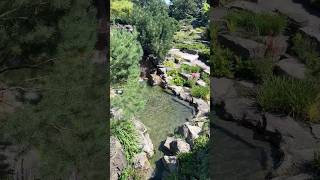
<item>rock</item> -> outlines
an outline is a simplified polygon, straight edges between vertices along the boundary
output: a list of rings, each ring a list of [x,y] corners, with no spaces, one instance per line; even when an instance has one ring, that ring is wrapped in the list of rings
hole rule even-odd
[[[112,118],[116,120],[122,120],[123,116],[124,118],[124,113],[122,109],[116,108],[111,108],[110,110]]]
[[[166,72],[167,72],[165,67],[161,68],[158,69],[164,74],[166,74]]]
[[[263,58],[266,52],[266,47],[265,45],[254,41],[249,39],[245,39],[240,37],[237,37],[229,35],[218,35],[218,41],[225,47],[230,49],[238,55],[245,59],[250,59]]]
[[[181,92],[182,94],[183,91],[183,87],[174,85],[170,85],[169,83],[168,88],[172,90],[175,95],[179,96]]]
[[[194,125],[190,125],[192,124],[190,122],[186,122],[180,127],[179,131],[180,129],[180,134],[187,139],[187,143],[188,141],[191,145],[195,139],[199,137],[199,133],[201,132],[202,128]]]
[[[118,180],[122,172],[127,166],[127,162],[125,156],[124,151],[118,139],[113,136],[111,136],[110,139],[110,179],[113,180]]]
[[[185,73],[181,73],[179,74],[185,78],[185,79],[189,79],[193,77],[191,76],[193,75]]]
[[[240,1],[234,1],[234,2],[227,4],[227,6],[225,7],[229,8],[238,9],[242,10],[249,11],[256,13],[267,12],[272,12],[273,10],[268,7],[264,7],[257,5],[257,3],[256,2]]]
[[[234,80],[233,80],[226,78],[211,78],[211,84],[210,82],[211,90],[211,96],[213,99],[213,104],[220,104],[227,98],[237,97],[238,95],[236,90],[234,87]]]
[[[195,60],[192,62],[193,66],[197,66],[201,68],[201,69],[209,74],[210,74],[210,67],[203,62],[199,60]]]
[[[307,18],[299,13],[289,12],[291,11],[286,11],[280,8],[276,8],[276,12],[282,15],[286,16],[291,23],[292,24],[293,24],[295,28],[302,27],[303,27],[309,24],[308,18]]]
[[[31,104],[35,104],[39,103],[42,98],[41,94],[39,92],[33,91],[29,91],[31,92],[25,92],[23,96],[24,101],[25,101]]]
[[[226,119],[232,120],[245,121],[255,126],[260,122],[261,122],[261,116],[257,109],[254,105],[255,101],[247,98],[230,98],[225,100],[223,109],[224,111],[223,117]]]
[[[150,164],[147,156],[146,153],[142,152],[140,153],[135,155],[133,159],[133,167],[136,169],[148,169],[150,168]]]
[[[202,80],[198,80],[196,83],[201,86],[204,87],[206,87],[206,83]]]
[[[133,167],[135,170],[136,174],[139,178],[140,179],[150,179],[150,178],[152,175],[152,168],[149,161],[146,153],[142,152],[140,153],[135,155],[133,159]]]
[[[170,148],[172,149],[173,153],[177,154],[182,153],[186,153],[190,151],[191,150],[190,145],[181,139],[177,139],[170,144]]]
[[[210,107],[208,103],[202,99],[197,98],[193,98],[193,102],[196,106],[197,110],[197,117],[199,117],[207,115],[210,111]]]
[[[318,50],[320,49],[320,30],[319,26],[318,28],[310,26],[308,26],[306,27],[300,28],[300,32],[303,34],[316,42]]]
[[[163,145],[165,149],[166,150],[170,152],[171,152],[171,143],[176,139],[173,137],[167,137]]]
[[[150,159],[154,154],[154,147],[149,135],[149,132],[148,134],[147,129],[144,124],[137,120],[133,120],[133,123],[137,131],[137,138],[139,147],[147,154]]]
[[[178,49],[173,49],[169,50],[168,54],[172,56],[177,59],[180,59],[185,60],[191,62],[197,60],[199,57],[199,55],[195,55],[187,53],[184,53],[182,52]]]
[[[312,126],[311,124],[311,129],[313,134],[316,138],[320,139],[320,124],[313,124]]]
[[[307,174],[297,174],[299,175],[291,176],[285,176],[285,177],[283,176],[270,179],[272,180],[309,180],[313,179],[311,175]]]
[[[171,172],[171,173],[176,171],[177,169],[177,157],[175,156],[164,156],[162,159],[162,161],[164,165],[165,168],[170,172]]]
[[[191,94],[184,91],[180,92],[180,98],[185,101],[190,102],[192,102],[193,98],[192,98]]]
[[[276,68],[280,74],[283,74],[294,78],[301,79],[305,79],[306,66],[302,63],[301,63],[297,60],[293,58],[288,58],[280,61],[276,64]]]
[[[155,86],[156,85],[160,85],[163,81],[160,76],[159,76],[155,74],[150,74],[150,76],[149,81],[151,85]]]

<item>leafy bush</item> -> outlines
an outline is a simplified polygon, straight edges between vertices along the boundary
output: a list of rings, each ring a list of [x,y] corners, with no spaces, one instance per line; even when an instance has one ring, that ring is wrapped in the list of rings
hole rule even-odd
[[[165,60],[163,63],[164,66],[166,67],[170,67],[171,68],[175,67],[176,64],[172,61],[170,60]]]
[[[119,141],[122,145],[123,146],[126,158],[129,162],[131,161],[135,154],[139,153],[142,150],[140,149],[139,149],[136,131],[133,124],[130,120],[121,120],[119,121],[112,121],[111,128],[111,134],[118,138]]]
[[[110,10],[111,20],[119,20],[126,21],[130,15],[130,14],[132,11],[133,7],[133,3],[129,0],[111,0],[111,8]]]
[[[210,98],[208,97],[210,92],[210,91],[208,86],[204,87],[200,86],[193,86],[191,90],[191,95],[194,97],[205,99],[206,99],[206,100]]]
[[[273,70],[274,64],[273,60],[268,58],[263,58],[265,59],[245,60],[237,59],[235,65],[235,76],[251,80],[255,80],[259,82],[264,81],[262,80],[272,76],[273,74]]]
[[[224,18],[227,20],[228,26],[231,30],[235,31],[238,27],[244,28],[247,31],[259,35],[263,36],[273,34],[271,35],[276,35],[280,33],[286,28],[287,22],[286,18],[282,16],[268,13],[254,13],[246,11],[235,11],[230,13]]]
[[[196,16],[197,10],[197,5],[195,1],[193,0],[171,0],[172,4],[170,7],[170,15],[176,19],[179,20],[190,18]]]
[[[173,83],[178,86],[183,86],[185,83],[185,79],[179,75],[175,76],[174,76],[172,80]]]
[[[174,69],[169,71],[168,70],[167,75],[169,76],[176,77],[174,76],[179,76],[180,70],[181,69]]]
[[[118,83],[127,80],[128,76],[133,73],[136,73],[137,70],[139,70],[139,61],[141,60],[143,53],[140,43],[137,40],[137,32],[131,33],[125,30],[117,29],[111,29],[111,41],[110,45],[111,45],[110,49],[111,57],[110,55],[111,66],[110,64],[111,82],[114,83]]]
[[[186,64],[182,64],[181,66],[181,70],[186,72],[189,73],[196,73],[200,72],[201,68],[198,66],[190,66]]]
[[[300,116],[308,119],[308,109],[314,102],[318,93],[318,89],[314,83],[308,81],[304,81],[290,78],[282,77],[278,77],[272,76],[264,81],[259,90],[257,96],[257,101],[261,106],[264,110],[278,112],[284,112],[290,115],[295,116]]]
[[[317,45],[314,41],[307,37],[306,37],[299,33],[298,33],[293,37],[292,42],[293,46],[292,49],[293,51],[299,58],[301,60],[306,64],[309,69],[311,69],[311,73],[313,76],[320,77],[320,54],[318,50],[317,49]]]
[[[131,24],[135,26],[140,35],[139,40],[143,48],[146,55],[150,55],[151,54],[162,59],[163,59],[167,52],[171,47],[173,40],[173,36],[177,29],[177,23],[175,19],[169,17],[168,12],[168,8],[165,2],[157,0],[150,0],[152,1],[147,1],[146,5],[142,7],[140,6],[135,6],[131,15]]]
[[[191,88],[195,86],[196,84],[196,80],[192,79],[187,79],[189,80],[185,81],[184,86],[191,87]]]
[[[210,84],[210,75],[204,72],[201,72],[201,76],[200,76],[203,81],[207,83],[205,84]]]
[[[195,151],[206,150],[204,149],[208,148],[209,137],[206,136],[206,135],[203,135],[199,136],[196,140],[195,138],[193,149]]]

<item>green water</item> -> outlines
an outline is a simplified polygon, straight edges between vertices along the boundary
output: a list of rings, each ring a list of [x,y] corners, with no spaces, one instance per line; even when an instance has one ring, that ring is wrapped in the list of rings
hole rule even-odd
[[[185,122],[187,118],[191,118],[192,116],[193,109],[184,102],[169,94],[164,91],[161,87],[156,86],[154,87],[147,87],[146,93],[147,103],[144,111],[139,114],[138,117],[148,128],[149,130],[150,137],[154,145],[155,153],[154,157],[152,158],[151,163],[154,165],[156,161],[158,161],[163,155],[159,148],[161,141],[164,141],[169,134],[173,134],[175,129],[180,126]]]

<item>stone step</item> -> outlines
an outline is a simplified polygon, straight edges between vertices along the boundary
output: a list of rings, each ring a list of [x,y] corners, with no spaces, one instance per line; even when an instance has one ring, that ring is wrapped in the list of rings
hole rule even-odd
[[[276,69],[278,72],[279,73],[288,76],[299,79],[305,79],[306,66],[302,63],[300,63],[297,59],[291,58],[287,58],[280,61],[276,64]]]

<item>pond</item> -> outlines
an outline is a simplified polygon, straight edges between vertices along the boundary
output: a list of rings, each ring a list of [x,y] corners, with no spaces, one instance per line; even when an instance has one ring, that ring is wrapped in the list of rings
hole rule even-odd
[[[152,87],[147,86],[146,93],[147,103],[144,111],[139,114],[138,117],[148,128],[149,130],[150,137],[154,145],[155,150],[155,154],[151,160],[151,163],[154,167],[157,166],[157,171],[161,171],[161,164],[159,160],[163,157],[163,153],[159,149],[161,145],[162,141],[164,141],[168,135],[173,134],[176,128],[180,126],[189,119],[193,117],[193,107],[190,106],[185,102],[172,95],[158,86]]]
[[[261,180],[265,179],[270,169],[276,165],[276,148],[272,147],[268,142],[263,141],[259,135],[252,130],[234,122],[222,120],[214,116],[212,127],[214,134],[213,141],[214,139],[213,148],[210,154],[211,154],[211,166],[213,179],[226,180]]]

